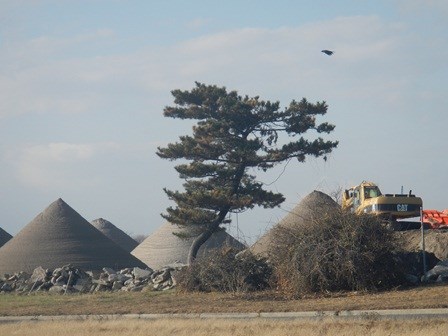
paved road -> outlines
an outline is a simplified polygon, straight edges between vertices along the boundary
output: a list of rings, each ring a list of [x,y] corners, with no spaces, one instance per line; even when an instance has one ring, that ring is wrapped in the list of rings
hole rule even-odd
[[[103,315],[70,315],[48,316],[0,316],[0,323],[13,323],[31,321],[37,322],[42,321],[72,321],[95,320],[142,320],[165,319],[231,319],[277,319],[282,320],[305,319],[404,319],[427,318],[448,318],[448,309],[444,308],[440,309],[414,309],[392,310],[362,310],[340,311],[321,311],[299,312],[247,313],[212,313],[190,314],[125,314],[121,315],[117,314]]]

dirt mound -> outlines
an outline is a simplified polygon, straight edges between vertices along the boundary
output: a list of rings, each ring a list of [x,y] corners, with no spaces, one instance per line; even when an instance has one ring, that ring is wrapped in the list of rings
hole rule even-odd
[[[313,225],[313,219],[318,218],[335,209],[339,208],[339,206],[331,197],[324,193],[319,191],[314,191],[309,194],[297,205],[278,223],[257,241],[252,245],[250,249],[254,254],[267,257],[274,241],[276,228],[280,227],[287,228],[299,226],[304,226]]]
[[[92,221],[91,224],[97,228],[100,231],[107,237],[123,248],[125,251],[130,252],[138,246],[138,242],[136,241],[120,229],[110,222],[102,218],[99,218]]]
[[[12,239],[12,236],[7,232],[1,228],[0,229],[0,247],[4,245],[6,243],[11,239]]]
[[[445,260],[448,259],[448,230],[425,230],[425,250],[428,252],[434,253],[437,258],[441,260]],[[403,244],[405,250],[410,252],[421,251],[421,230],[410,230],[408,231],[400,231],[395,233]]]
[[[38,215],[13,238],[0,249],[0,274],[17,272],[21,271],[32,272],[37,266],[52,269],[68,264],[88,270],[100,270],[104,267],[119,269],[137,266],[145,269],[146,265],[106,237],[60,198],[47,207],[43,212]]]
[[[165,266],[177,263],[186,264],[190,247],[195,238],[189,238],[183,239],[173,234],[173,232],[178,233],[186,231],[171,223],[167,222],[156,231],[150,235],[139,245],[131,252],[135,256],[144,262],[150,267],[154,269],[158,269]],[[245,248],[243,244],[224,231],[220,231],[213,234],[206,243],[202,245],[198,253],[198,258],[207,253],[208,250],[229,246],[241,250]]]

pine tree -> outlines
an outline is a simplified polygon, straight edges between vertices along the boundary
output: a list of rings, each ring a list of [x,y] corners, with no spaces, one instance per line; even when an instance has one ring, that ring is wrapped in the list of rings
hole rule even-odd
[[[164,189],[169,198],[176,203],[176,207],[169,207],[163,217],[173,224],[183,227],[189,227],[191,232],[195,232],[195,237],[189,253],[189,264],[194,260],[200,247],[215,232],[221,229],[221,225],[230,222],[226,217],[229,213],[243,212],[256,206],[272,208],[280,205],[284,200],[282,193],[275,193],[263,189],[263,183],[257,181],[255,176],[248,174],[249,169],[256,168],[264,171],[293,158],[301,162],[305,161],[306,156],[322,157],[326,160],[327,156],[338,145],[337,141],[327,141],[320,137],[310,140],[303,136],[309,131],[314,131],[319,134],[333,132],[335,126],[325,122],[317,125],[315,117],[326,114],[328,106],[325,102],[310,103],[304,98],[300,101],[293,101],[281,111],[279,102],[262,101],[257,97],[240,96],[236,91],[227,92],[226,88],[197,83],[191,91],[172,90],[175,106],[169,106],[164,109],[164,116],[172,118],[189,119],[198,121],[193,127],[193,134],[181,136],[178,142],[169,144],[164,148],[159,147],[157,155],[162,158],[172,160],[182,159],[188,163],[179,164],[175,168],[181,178],[185,180],[183,192]]]

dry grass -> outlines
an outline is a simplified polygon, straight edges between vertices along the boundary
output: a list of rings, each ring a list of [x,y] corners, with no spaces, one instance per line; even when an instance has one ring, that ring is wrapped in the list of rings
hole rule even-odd
[[[215,293],[179,293],[175,291],[161,292],[131,293],[127,292],[111,293],[100,293],[81,295],[51,295],[46,293],[31,295],[0,295],[0,316],[35,315],[105,314],[120,314],[169,313],[208,313],[251,312],[273,312],[343,310],[397,309],[414,308],[448,308],[448,285],[433,285],[404,290],[397,290],[372,294],[351,292],[334,294],[328,297],[308,297],[297,300],[286,299],[275,292],[262,292],[246,294],[242,293],[233,294]]]
[[[336,335],[340,336],[351,335],[369,335],[384,336],[388,335],[401,336],[415,336],[419,335],[432,336],[446,335],[448,331],[448,321],[439,319],[435,320],[418,320],[406,321],[388,320],[334,321],[330,320],[320,321],[306,321],[240,320],[204,320],[196,319],[192,320],[170,319],[168,320],[136,321],[94,321],[72,322],[28,322],[17,324],[6,324],[0,325],[0,335],[11,335],[32,336],[36,335],[57,336],[68,333],[72,336],[91,335],[107,336],[142,335],[155,335],[159,336],[170,335],[188,336],[197,335],[243,336],[250,335],[262,336],[267,335],[285,336],[290,335],[305,335],[313,336]]]

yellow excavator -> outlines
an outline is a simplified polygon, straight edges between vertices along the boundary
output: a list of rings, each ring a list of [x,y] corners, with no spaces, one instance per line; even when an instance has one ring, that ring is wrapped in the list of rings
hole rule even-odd
[[[343,192],[342,199],[342,207],[358,214],[363,213],[368,213],[376,215],[388,222],[394,230],[400,230],[415,229],[420,227],[420,222],[402,221],[402,219],[412,218],[420,216],[420,210],[423,203],[421,198],[414,196],[410,190],[408,194],[382,194],[379,188],[375,183],[364,181],[359,185],[348,189]]]

